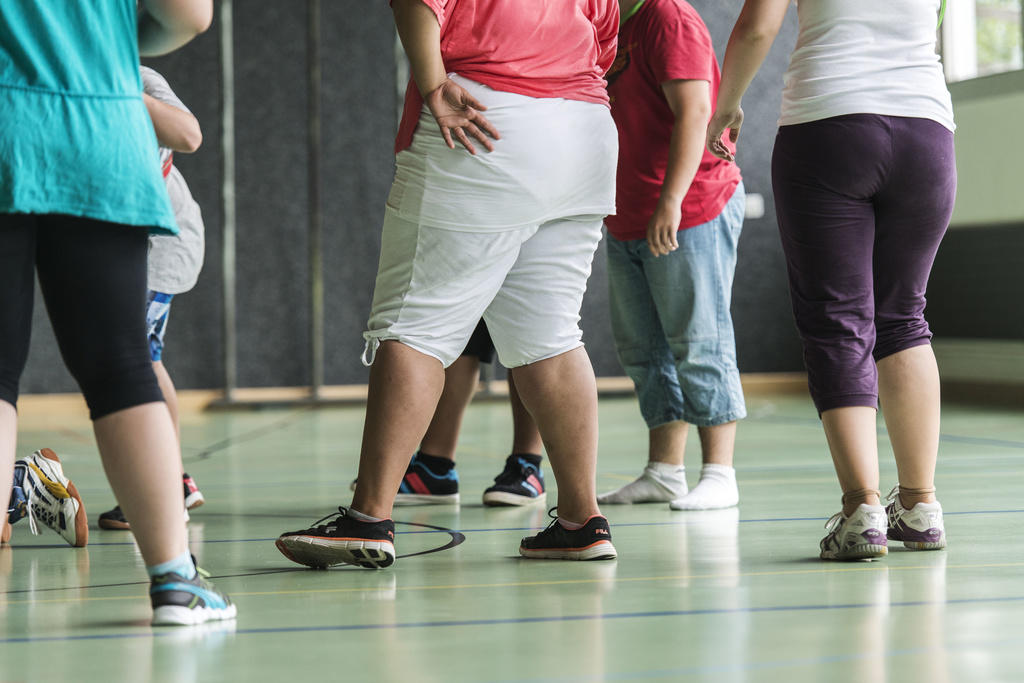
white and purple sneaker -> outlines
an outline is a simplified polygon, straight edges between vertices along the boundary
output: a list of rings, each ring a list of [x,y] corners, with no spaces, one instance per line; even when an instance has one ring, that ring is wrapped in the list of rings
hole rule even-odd
[[[888,523],[887,538],[896,541],[902,541],[905,547],[917,550],[935,550],[945,548],[946,542],[941,504],[937,502],[929,503],[919,502],[909,509],[904,507],[898,494],[898,485],[890,493],[888,498],[891,502],[885,507]]]
[[[850,517],[844,516],[841,510],[830,518],[824,527],[830,532],[820,542],[820,559],[845,561],[862,560],[870,560],[887,555],[887,534],[886,511],[881,505],[860,504]]]

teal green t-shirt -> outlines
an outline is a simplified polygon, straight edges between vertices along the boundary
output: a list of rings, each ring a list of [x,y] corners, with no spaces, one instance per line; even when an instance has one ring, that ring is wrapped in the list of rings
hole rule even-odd
[[[0,23],[0,213],[64,214],[150,228],[157,232],[178,232],[161,173],[154,130],[141,96],[135,0],[3,0]]]

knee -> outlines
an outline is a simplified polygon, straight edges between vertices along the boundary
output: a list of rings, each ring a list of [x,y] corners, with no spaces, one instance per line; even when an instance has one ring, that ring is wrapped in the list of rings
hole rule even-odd
[[[118,411],[144,404],[164,400],[148,356],[135,354],[136,357],[109,356],[84,362],[82,358],[64,358],[69,369],[79,385],[90,411],[91,419],[96,420]]]

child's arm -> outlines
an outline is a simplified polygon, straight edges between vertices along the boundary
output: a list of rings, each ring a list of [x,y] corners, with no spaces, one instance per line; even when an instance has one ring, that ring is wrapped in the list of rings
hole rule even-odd
[[[154,56],[168,53],[182,46],[210,26],[213,16],[213,7],[212,0],[143,0],[143,9],[138,18],[138,39],[140,54],[144,56]]]
[[[189,153],[195,152],[200,146],[203,138],[199,123],[195,116],[189,112],[158,100],[148,94],[143,93],[143,99],[153,123],[157,138],[161,146],[169,148],[176,152]]]
[[[662,89],[674,117],[666,173],[657,207],[647,227],[647,240],[649,249],[655,256],[666,255],[678,247],[677,234],[681,220],[681,205],[698,170],[704,152],[706,126],[711,113],[710,84],[703,80],[670,80],[662,84]]]

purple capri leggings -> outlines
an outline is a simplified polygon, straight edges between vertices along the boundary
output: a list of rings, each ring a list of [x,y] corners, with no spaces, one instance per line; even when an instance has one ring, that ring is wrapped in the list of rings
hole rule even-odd
[[[772,160],[772,176],[779,230],[786,259],[793,312],[802,341],[810,392],[819,413],[835,408],[854,406],[877,407],[878,395],[876,361],[903,350],[930,343],[931,333],[923,316],[926,286],[937,250],[948,224],[954,204],[956,185],[955,157],[952,132],[933,120],[868,114],[853,114],[779,128]]]

